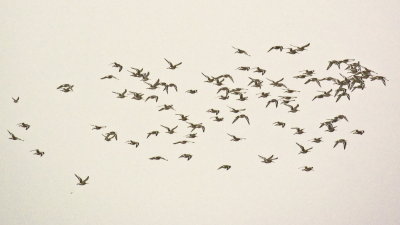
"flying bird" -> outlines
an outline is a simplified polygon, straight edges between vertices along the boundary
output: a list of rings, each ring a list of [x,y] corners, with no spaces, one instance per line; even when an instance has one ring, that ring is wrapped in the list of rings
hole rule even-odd
[[[20,97],[14,98],[13,96],[12,99],[14,103],[18,103],[20,99]]]
[[[149,158],[151,160],[162,160],[169,161],[165,158],[160,156],[157,156]]]
[[[166,69],[170,69],[173,70],[177,68],[178,66],[182,64],[182,62],[175,64],[174,64],[166,59],[164,57],[164,59],[169,65],[170,66]]]
[[[178,158],[186,158],[188,162],[192,157],[192,155],[190,154],[183,154]]]
[[[35,152],[34,155],[39,155],[41,157],[46,153],[41,151],[38,149],[34,149],[36,150],[31,150],[31,152],[34,151]]]
[[[220,169],[224,169],[228,170],[232,167],[229,165],[223,165],[219,167],[218,170]]]
[[[278,157],[275,157],[274,159],[274,155],[271,155],[271,156],[267,158],[263,156],[259,155],[258,155],[263,161],[260,162],[267,163],[273,163],[273,161],[278,159]]]
[[[118,68],[118,71],[121,72],[123,68],[123,66],[122,65],[117,63],[118,62],[114,62],[110,65],[112,65],[112,67]]]
[[[247,123],[250,125],[249,119],[247,115],[243,114],[236,116],[232,123],[232,124],[236,122],[238,119],[242,118],[246,119]]]
[[[250,56],[246,51],[232,46],[236,51],[235,53],[242,54],[249,56]]]
[[[80,182],[76,184],[79,185],[84,185],[89,184],[87,182],[89,178],[89,176],[87,176],[87,177],[84,181],[82,178],[75,174],[75,176],[79,181]]]
[[[305,154],[309,152],[313,147],[311,147],[307,149],[303,146],[298,143],[295,143],[300,147],[301,151],[300,150],[299,154]]]
[[[25,141],[17,137],[11,132],[7,130],[8,132],[11,136],[9,139],[14,140],[16,140]]]

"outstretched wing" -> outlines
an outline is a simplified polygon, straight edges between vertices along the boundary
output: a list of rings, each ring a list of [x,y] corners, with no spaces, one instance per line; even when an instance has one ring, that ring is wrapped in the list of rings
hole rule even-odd
[[[88,181],[89,177],[89,176],[83,181],[84,182]]]
[[[232,124],[236,122],[238,120],[239,116],[236,116],[232,123]]]
[[[80,182],[82,182],[82,180],[78,175],[74,174],[79,181]]]
[[[164,58],[164,59],[170,66],[174,66],[173,65],[171,62]]]

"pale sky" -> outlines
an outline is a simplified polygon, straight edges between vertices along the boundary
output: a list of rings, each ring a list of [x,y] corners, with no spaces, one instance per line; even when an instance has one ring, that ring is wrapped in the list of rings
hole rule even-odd
[[[0,101],[1,136],[0,147],[0,225],[89,225],[129,224],[148,225],[226,224],[233,225],[298,224],[356,225],[373,224],[400,225],[400,152],[398,148],[400,141],[399,69],[400,33],[399,1],[250,1],[42,1],[7,1],[2,1],[0,30],[1,34]],[[352,92],[350,101],[344,99],[336,103],[334,97],[312,101],[313,96],[335,87],[325,81],[320,89],[315,83],[307,84],[292,77],[305,69],[315,69],[316,77],[337,76],[344,71],[334,67],[327,71],[328,60],[353,58],[388,79],[386,87],[380,81],[366,82],[366,90]],[[266,78],[283,81],[289,88],[298,90],[299,113],[287,113],[289,107],[265,108],[267,100],[257,98],[257,92],[268,91],[275,97],[284,93],[281,89],[270,86]],[[203,73],[214,76],[229,72],[236,82],[225,81],[226,86],[248,88],[249,101],[239,102],[234,95],[227,101],[218,100],[216,93],[219,87],[204,82]],[[129,76],[128,67],[144,68],[149,73],[152,84],[158,77],[165,82],[178,84],[178,92],[150,91],[139,79]],[[197,131],[198,137],[193,144],[173,145],[175,141],[183,140],[190,130],[174,113],[188,114],[191,122],[203,122],[207,132]],[[117,98],[112,92],[125,90],[159,95],[159,102]],[[266,50],[275,45],[301,45],[312,43],[306,51],[293,55]],[[318,128],[319,123],[340,114],[346,115],[350,122],[337,122],[337,131],[330,133]],[[233,124],[234,115],[227,106],[245,109],[252,125],[240,120]],[[268,71],[265,75],[235,70],[238,66],[262,67]],[[265,80],[261,90],[248,87],[248,76]],[[221,124],[211,120],[212,114],[205,112],[211,108],[219,109],[224,120]],[[101,134],[112,130],[118,132],[118,141],[106,142]],[[168,70],[163,58],[184,63],[175,70]],[[64,83],[74,84],[74,91],[68,94],[55,89]],[[264,165],[258,155],[269,156],[273,154],[279,158],[273,163]],[[90,176],[88,185],[78,187],[75,173],[83,177]],[[313,148],[310,153],[300,155],[296,142]],[[341,138],[348,140],[348,148],[333,147],[334,141]],[[172,103],[176,111],[158,112],[159,105]],[[177,134],[169,135],[160,125],[172,127],[178,125]],[[235,54],[232,46],[245,49],[252,57]],[[9,141],[8,129],[26,141]],[[305,128],[306,134],[294,136],[291,127]],[[120,73],[109,65],[116,61],[126,67]],[[227,132],[247,139],[237,142],[232,142]],[[117,76],[120,80],[99,80],[108,73]],[[161,135],[146,139],[146,133],[158,129]],[[106,129],[97,131],[91,130],[91,124],[106,125]],[[129,139],[140,141],[140,146],[136,148],[125,143]],[[169,161],[150,161],[150,156],[164,156]],[[190,162],[177,157],[185,153],[194,155]],[[271,125],[276,121],[286,121],[284,129]],[[32,127],[27,131],[16,125],[23,121]],[[216,169],[224,163],[233,166],[229,171]],[[32,154],[33,149],[45,151],[43,158]],[[323,142],[317,145],[308,140],[322,136]],[[314,172],[300,171],[302,166],[314,166]],[[363,135],[350,134],[353,129],[366,130]],[[198,89],[194,96],[184,92],[189,89]],[[21,98],[18,104],[13,103],[11,96]]]

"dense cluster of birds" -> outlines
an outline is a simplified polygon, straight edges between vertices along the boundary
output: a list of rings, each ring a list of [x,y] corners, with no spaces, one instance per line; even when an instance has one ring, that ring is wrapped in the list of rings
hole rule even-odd
[[[261,77],[248,76],[249,82],[246,87],[230,87],[226,83],[235,84],[234,76],[230,74],[223,74],[215,76],[206,75],[202,71],[200,75],[205,78],[204,82],[216,87],[217,98],[223,101],[230,100],[236,96],[235,100],[243,102],[249,100],[248,89],[253,88],[260,91],[255,97],[259,99],[266,99],[266,108],[277,108],[281,105],[287,107],[289,113],[296,113],[300,111],[300,105],[296,102],[298,98],[295,94],[301,92],[290,88],[284,82],[286,77],[278,80],[262,79],[268,70],[259,67],[239,66],[237,70],[258,73]],[[310,101],[331,97],[337,102],[343,99],[350,99],[350,94],[357,90],[364,90],[367,81],[381,81],[385,86],[387,79],[357,62],[353,59],[329,60],[326,71],[336,67],[347,72],[347,76],[339,72],[338,77],[317,77],[315,71],[307,69],[292,77],[296,79],[305,79],[304,85],[309,85],[313,83],[321,87],[323,82],[330,82],[331,86],[330,90],[319,91]],[[198,136],[197,130],[203,133],[207,130],[203,122],[194,122],[189,119],[189,115],[177,112],[173,104],[159,104],[158,111],[173,111],[179,123],[185,124],[188,131],[182,139],[173,142],[172,144],[177,145],[193,144]],[[150,92],[160,89],[167,94],[172,90],[178,92],[177,84],[162,81],[158,78],[151,81],[149,72],[145,72],[143,68],[130,67],[127,71],[132,77],[140,79]],[[137,101],[153,101],[158,103],[160,96],[154,93],[142,93],[125,89],[117,91],[112,91],[116,98],[124,99],[129,97]],[[245,108],[235,108],[227,106],[232,116],[232,124],[236,123],[251,124],[249,115]],[[335,132],[339,121],[349,121],[345,115],[338,115],[319,123],[324,132]],[[287,54],[296,54],[306,50],[311,45],[309,43],[299,47],[291,45],[291,47],[273,46],[266,52],[288,50]],[[204,111],[212,115],[212,121],[219,122],[225,121],[221,109],[210,108]],[[283,90],[282,95],[274,96],[269,92],[263,91],[264,82],[269,82],[270,86]],[[118,141],[118,135],[116,131],[110,130],[101,134],[106,142]],[[159,125],[167,135],[173,135],[177,133],[177,128],[183,125],[178,124],[173,126]],[[273,154],[269,156],[258,155],[262,163],[269,164],[279,159]],[[74,84],[61,84],[56,89],[64,93],[73,92]],[[308,154],[314,147],[294,142],[300,149],[299,154]],[[345,150],[349,142],[343,138],[338,138],[332,145],[333,149],[341,145]],[[181,66],[183,62],[175,63],[163,58],[169,66],[165,69],[176,70]],[[157,129],[150,130],[144,135],[147,139],[156,137],[162,132]],[[293,135],[301,135],[306,133],[304,128],[294,126],[289,128],[294,131]],[[231,142],[239,142],[247,139],[227,132]],[[140,140],[126,140],[125,143],[140,149]],[[117,69],[117,73],[122,72],[125,67],[115,61],[111,66]],[[86,185],[88,180],[89,176],[84,179],[75,174],[78,181],[77,185]],[[112,79],[119,80],[117,75],[109,74],[100,77],[101,80]],[[106,130],[108,126],[92,124],[91,130]],[[168,161],[167,157],[157,155],[149,158],[149,160]],[[12,141],[25,141],[7,129]],[[186,153],[177,157],[188,161],[194,158],[192,154]],[[285,128],[287,123],[283,121],[275,121],[272,126]],[[234,47],[236,54],[251,56],[247,51]],[[27,123],[21,122],[16,125],[28,131],[31,126]],[[322,143],[323,137],[316,137],[308,141],[315,144]],[[230,170],[232,166],[228,164],[216,166],[216,169]],[[43,158],[45,152],[35,148],[33,154]],[[307,172],[315,170],[313,166],[304,166],[299,169]],[[357,135],[363,135],[365,130],[355,129],[350,133]],[[198,89],[189,89],[184,92],[193,95],[198,93]],[[13,103],[19,103],[20,97],[12,97]]]

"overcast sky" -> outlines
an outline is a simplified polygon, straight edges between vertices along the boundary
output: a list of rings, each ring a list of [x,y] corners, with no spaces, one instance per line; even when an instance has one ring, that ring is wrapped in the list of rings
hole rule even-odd
[[[354,225],[375,224],[400,225],[400,163],[400,138],[399,72],[400,30],[399,1],[268,1],[75,1],[2,1],[0,34],[0,109],[1,134],[0,149],[0,223],[7,225],[86,225],[133,224],[148,225],[227,224],[231,225],[300,224]],[[386,87],[380,81],[366,82],[366,89],[352,92],[350,101],[343,99],[336,103],[334,98],[311,100],[316,94],[336,87],[324,81],[322,87],[293,78],[305,69],[315,70],[317,77],[338,76],[345,71],[334,67],[326,71],[329,59],[354,59],[388,79]],[[265,106],[268,100],[258,98],[257,94],[265,90],[275,97],[285,94],[282,89],[271,87],[266,79],[282,80],[288,87],[298,90],[299,113],[288,113],[289,108],[281,105],[277,109]],[[235,95],[225,102],[217,98],[218,87],[205,82],[201,72],[211,76],[230,73],[236,82],[225,81],[226,86],[247,88],[248,101],[237,101]],[[150,73],[151,84],[157,79],[178,85],[178,92],[172,90],[168,95],[161,90],[151,91],[137,78],[129,76],[130,67],[142,68]],[[188,114],[191,122],[205,124],[206,132],[199,131],[194,143],[175,145],[171,143],[184,139],[190,130],[174,113]],[[143,93],[145,97],[157,93],[160,101],[137,101],[130,98],[118,99],[112,91],[121,92],[125,89]],[[307,50],[295,55],[266,50],[275,45],[302,45],[311,43]],[[337,122],[337,131],[330,133],[318,128],[319,123],[340,114],[346,115],[349,121]],[[232,123],[235,116],[227,106],[246,109],[251,125],[242,120]],[[236,70],[240,66],[261,67],[267,70],[266,75]],[[249,76],[264,80],[262,90],[248,87]],[[206,111],[211,108],[219,109],[224,121],[218,123],[209,118],[214,116]],[[65,83],[74,84],[74,91],[66,94],[55,89]],[[269,156],[273,154],[279,158],[273,163],[264,165],[258,155]],[[102,134],[111,131],[117,132],[119,140],[106,142]],[[90,176],[87,186],[78,186],[74,173],[83,177]],[[163,58],[182,63],[176,70],[169,70]],[[333,148],[334,141],[341,138],[348,140],[346,151],[340,146]],[[313,148],[310,153],[301,155],[296,142]],[[178,125],[177,134],[169,135],[160,125],[172,127]],[[157,111],[162,104],[173,104],[176,111]],[[291,127],[304,127],[306,134],[294,136]],[[234,54],[233,46],[245,49],[251,56]],[[8,129],[25,141],[9,141]],[[247,139],[232,143],[227,132]],[[110,66],[113,61],[125,66],[121,73]],[[100,80],[100,76],[114,74],[119,80]],[[146,133],[159,129],[160,135],[146,139]],[[287,125],[283,128],[272,126],[274,121],[285,121]],[[185,153],[194,155],[190,162],[178,157]],[[27,131],[16,125],[23,121],[32,127]],[[91,124],[108,126],[103,130],[91,130]],[[160,155],[169,161],[153,161],[148,158]],[[317,145],[308,140],[322,136],[323,142]],[[128,140],[140,141],[139,148],[126,144]],[[43,158],[33,154],[32,149],[45,151]],[[304,172],[299,167],[314,166],[314,172]],[[225,164],[233,166],[229,171],[216,169]],[[355,129],[365,130],[364,135],[350,134]],[[198,89],[194,96],[184,92],[189,89]],[[21,98],[18,104],[13,103],[11,96]]]

